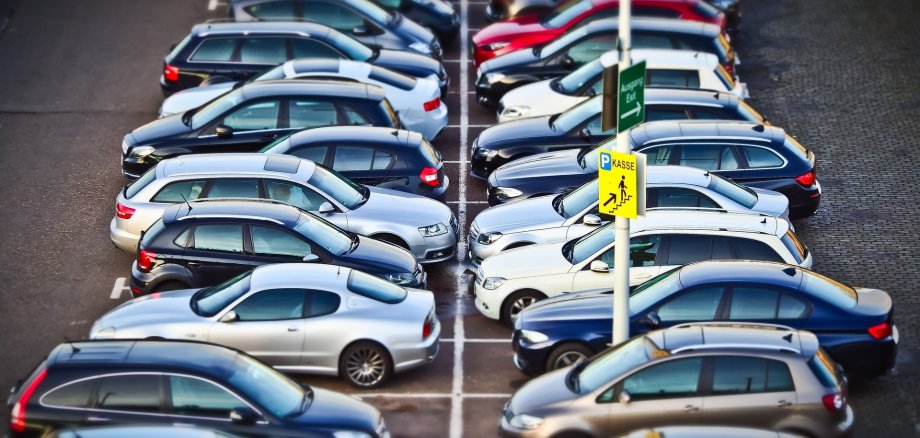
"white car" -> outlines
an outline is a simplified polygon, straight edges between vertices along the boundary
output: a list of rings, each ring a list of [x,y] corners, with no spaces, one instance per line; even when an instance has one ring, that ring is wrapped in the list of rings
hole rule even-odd
[[[560,242],[575,239],[595,229],[604,223],[598,215],[598,180],[594,179],[565,194],[543,196],[488,208],[477,215],[470,227],[468,238],[471,262],[477,266],[483,260],[504,250],[530,245]],[[648,166],[646,180],[646,206],[647,210],[660,209],[693,209],[721,211],[753,212],[782,218],[788,222],[789,200],[783,193],[757,188],[749,188],[703,170],[684,166]]]
[[[603,70],[608,67],[617,67],[618,51],[609,51],[565,76],[536,82],[513,89],[504,95],[498,105],[498,123],[525,118],[557,114],[587,99],[603,92]],[[704,52],[664,49],[639,49],[631,51],[633,63],[646,60],[646,88],[659,88],[703,89],[733,93],[742,99],[747,99],[749,94],[745,83],[735,81],[721,66],[716,55]]]
[[[368,63],[348,60],[311,58],[288,61],[248,81],[252,82],[272,80],[308,78],[313,79],[330,79],[359,82],[377,85],[383,88],[386,96],[404,127],[409,130],[421,133],[426,140],[431,140],[437,136],[448,123],[448,115],[447,106],[442,102],[439,81],[436,75],[425,78],[416,78]],[[247,82],[210,83],[178,92],[164,100],[159,112],[161,118],[196,108],[229,91],[237,88]]]
[[[648,212],[646,217],[631,222],[629,285],[636,285],[674,267],[699,261],[715,259],[740,259],[774,261],[810,268],[813,260],[811,253],[795,236],[786,220],[757,214],[731,212],[661,210]],[[475,306],[484,316],[510,323],[519,312],[538,300],[567,293],[611,290],[613,283],[614,223],[609,223],[580,238],[558,243],[529,246],[506,251],[484,260],[477,270],[475,284]]]

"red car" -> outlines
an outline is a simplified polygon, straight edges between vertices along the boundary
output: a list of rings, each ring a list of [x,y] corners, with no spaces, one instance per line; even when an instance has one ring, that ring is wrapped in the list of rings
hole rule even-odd
[[[574,27],[592,20],[618,16],[619,0],[570,0],[543,14],[528,14],[492,24],[482,29],[473,36],[474,50],[474,65],[478,65],[491,58],[517,50],[542,44],[555,39]],[[717,24],[724,30],[726,25],[725,14],[702,0],[632,0],[632,11],[634,16],[647,16],[659,18],[673,18]]]

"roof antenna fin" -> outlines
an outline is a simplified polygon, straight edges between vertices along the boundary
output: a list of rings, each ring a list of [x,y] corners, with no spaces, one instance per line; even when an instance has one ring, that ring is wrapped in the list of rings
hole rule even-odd
[[[73,351],[71,352],[74,354],[78,353],[82,350],[74,345],[73,346],[73,341],[71,341],[65,334],[63,337],[64,339],[66,344],[71,347]]]
[[[186,197],[180,193],[180,196],[183,200],[186,206],[188,207],[189,213],[191,212],[193,208],[192,207]]]

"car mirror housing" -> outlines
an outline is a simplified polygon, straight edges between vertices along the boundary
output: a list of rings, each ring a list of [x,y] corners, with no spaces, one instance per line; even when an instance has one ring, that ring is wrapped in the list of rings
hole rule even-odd
[[[230,411],[229,417],[230,421],[234,424],[241,425],[250,425],[254,424],[259,420],[259,416],[256,412],[251,409],[247,408],[238,407]]]
[[[335,209],[331,203],[327,202],[323,202],[320,206],[318,212],[321,214],[327,214],[332,213],[336,210]]]
[[[223,125],[217,126],[215,131],[218,138],[233,138],[233,129],[227,126]]]
[[[583,219],[583,223],[584,225],[593,226],[598,226],[602,223],[601,219],[598,215],[592,214],[586,214]]]
[[[358,25],[358,26],[353,27],[352,34],[357,35],[365,35],[368,33],[367,28],[365,25]]]
[[[622,404],[626,405],[630,403],[631,399],[629,392],[624,389],[620,391],[617,397],[617,400]]]
[[[604,262],[599,260],[591,261],[590,267],[591,271],[595,272],[604,273],[609,273],[609,266]]]
[[[584,128],[579,131],[580,138],[581,137],[584,141],[589,141],[591,136],[591,132],[588,128]]]
[[[219,320],[220,322],[227,323],[235,321],[238,319],[238,314],[237,316],[236,312],[231,310],[222,316]]]
[[[658,328],[661,322],[659,316],[656,311],[652,311],[645,315],[642,321],[644,325],[650,328]]]
[[[302,261],[306,263],[312,263],[317,262],[319,261],[319,257],[315,254],[310,253],[303,257]]]
[[[563,56],[560,63],[563,67],[568,68],[573,68],[574,66],[574,60],[571,56],[566,55],[564,56]]]

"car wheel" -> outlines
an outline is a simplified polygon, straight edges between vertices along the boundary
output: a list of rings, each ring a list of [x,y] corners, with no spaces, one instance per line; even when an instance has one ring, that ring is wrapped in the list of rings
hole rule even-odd
[[[502,307],[501,316],[502,321],[509,325],[513,324],[515,318],[520,312],[537,301],[538,301],[547,297],[539,292],[531,290],[525,290],[516,292],[509,296],[505,301]]]
[[[569,342],[556,347],[550,355],[547,361],[546,367],[546,371],[551,371],[570,366],[580,360],[590,358],[594,353],[590,348],[582,344],[573,342]]]
[[[166,281],[159,284],[152,291],[156,293],[159,292],[163,292],[184,289],[188,287],[184,284],[177,281]]]
[[[387,351],[381,345],[371,342],[359,342],[348,347],[342,355],[340,361],[340,374],[353,386],[366,389],[377,388],[390,378],[392,371],[392,365]]]

